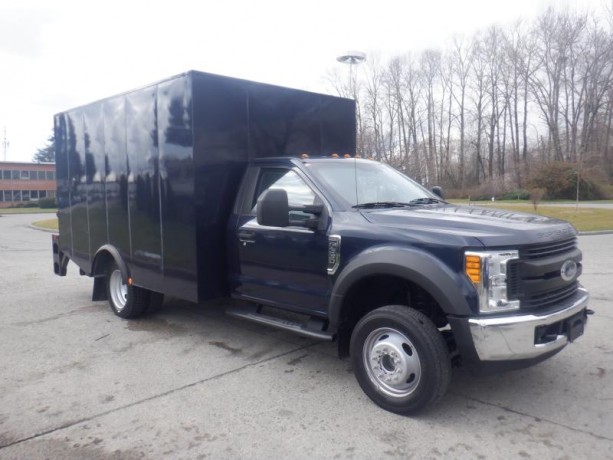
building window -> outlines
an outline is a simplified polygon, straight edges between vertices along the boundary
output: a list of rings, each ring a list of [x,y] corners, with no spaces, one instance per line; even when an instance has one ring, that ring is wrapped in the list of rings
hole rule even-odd
[[[9,170],[3,170],[2,173],[2,179],[6,180],[10,180],[11,178],[11,171]]]
[[[55,180],[55,175],[53,171],[47,171],[46,174],[46,179],[49,180]]]
[[[19,190],[14,190],[13,193],[13,197],[12,201],[16,202],[20,202],[21,200],[21,191]]]
[[[33,190],[31,191],[30,192],[30,199],[34,201],[39,199],[39,192],[37,190]]]
[[[30,201],[30,194],[29,190],[23,190],[22,193],[22,201]]]
[[[0,202],[3,202],[4,200],[4,193],[1,189],[0,191]]]
[[[38,180],[45,180],[46,178],[46,172],[44,171],[39,171],[37,172],[38,178]]]
[[[45,190],[41,190],[40,192],[39,190],[39,198],[46,198],[47,196],[47,192]]]
[[[38,178],[38,171],[29,171],[29,179],[32,180],[37,180]]]
[[[12,170],[11,173],[11,178],[14,180],[18,180],[20,177],[20,171],[16,170]]]
[[[20,172],[20,178],[24,180],[28,180],[30,176],[29,171],[23,170],[21,171]]]

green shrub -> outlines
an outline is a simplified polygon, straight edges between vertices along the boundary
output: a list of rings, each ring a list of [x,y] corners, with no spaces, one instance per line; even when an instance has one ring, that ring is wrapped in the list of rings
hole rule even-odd
[[[613,184],[607,184],[599,186],[603,194],[602,198],[605,199],[613,199]]]
[[[591,175],[588,171],[581,171],[576,164],[558,162],[551,162],[537,167],[528,182],[529,188],[534,189],[542,188],[546,190],[546,197],[549,199],[575,199],[577,196],[577,175],[579,169],[579,200],[586,200],[601,199],[603,194],[599,184]]]
[[[19,202],[14,204],[9,207],[11,208],[34,208],[38,207],[38,202],[28,201],[26,202]]]
[[[38,206],[42,209],[50,209],[55,208],[57,207],[57,203],[55,198],[51,197],[47,198],[43,198],[39,199],[38,204]]]
[[[526,200],[530,199],[530,191],[522,189],[518,189],[513,191],[505,192],[496,196],[496,200]]]

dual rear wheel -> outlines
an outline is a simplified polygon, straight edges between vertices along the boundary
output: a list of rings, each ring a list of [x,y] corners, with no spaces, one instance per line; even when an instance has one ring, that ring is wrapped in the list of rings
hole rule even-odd
[[[147,313],[151,313],[157,309],[163,303],[163,294],[148,290],[140,287],[129,285],[124,281],[121,271],[116,263],[112,263],[107,271],[106,278],[107,299],[114,313],[118,316],[126,319],[139,317]]]

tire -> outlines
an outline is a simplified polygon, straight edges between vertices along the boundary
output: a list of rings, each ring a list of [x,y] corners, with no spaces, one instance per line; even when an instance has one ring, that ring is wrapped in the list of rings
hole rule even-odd
[[[111,308],[116,315],[122,318],[136,318],[140,316],[146,311],[149,304],[150,296],[150,291],[134,286],[127,285],[124,281],[120,270],[116,263],[112,263],[108,269],[106,279],[107,297]]]
[[[424,314],[405,306],[391,305],[376,309],[363,317],[357,324],[352,333],[350,346],[351,360],[355,375],[361,387],[370,399],[385,410],[404,415],[414,414],[441,399],[448,387],[451,376],[451,358],[444,338],[432,322]]]

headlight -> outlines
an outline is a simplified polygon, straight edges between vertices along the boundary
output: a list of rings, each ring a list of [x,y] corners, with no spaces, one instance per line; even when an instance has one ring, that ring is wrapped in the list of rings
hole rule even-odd
[[[479,308],[481,313],[493,313],[520,309],[520,300],[509,300],[507,297],[507,270],[508,262],[520,258],[517,250],[507,250],[505,251],[473,251],[465,253],[465,273],[475,286],[479,295]]]

